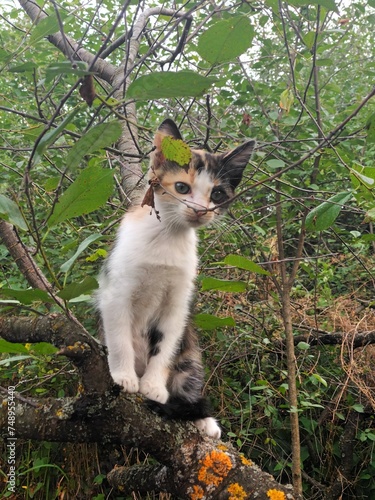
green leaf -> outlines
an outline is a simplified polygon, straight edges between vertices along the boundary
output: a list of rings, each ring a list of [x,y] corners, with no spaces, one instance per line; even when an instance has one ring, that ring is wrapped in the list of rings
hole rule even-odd
[[[2,48],[0,48],[0,61],[5,62],[7,62],[13,59],[13,55],[8,51]]]
[[[338,9],[336,5],[334,0],[308,0],[310,1],[304,0],[291,0],[288,2],[292,5],[300,7],[301,6],[315,5],[319,5],[327,9],[325,10],[338,12]]]
[[[352,169],[352,175],[362,184],[371,189],[375,187],[375,180],[374,175],[375,171],[374,167],[362,167],[361,172],[355,171],[357,170]]]
[[[332,66],[333,64],[333,63],[332,59],[326,58],[321,58],[316,61],[316,66],[320,67],[327,66]]]
[[[294,95],[292,90],[288,88],[282,92],[280,96],[280,100],[279,104],[280,108],[286,111],[286,113],[289,113],[292,105],[294,101]]]
[[[53,300],[46,291],[39,289],[35,289],[19,290],[8,288],[0,288],[0,294],[6,297],[12,297],[16,299],[21,303],[25,305],[29,305],[35,302],[53,302]]]
[[[162,141],[161,148],[163,154],[166,159],[177,163],[181,166],[188,165],[191,159],[192,155],[191,150],[187,144],[183,140],[179,139],[175,139],[169,136],[165,136]]]
[[[19,355],[10,358],[4,359],[0,361],[0,365],[6,365],[12,362],[21,361],[27,359],[29,359],[33,356],[27,355]]]
[[[303,36],[303,41],[307,47],[307,48],[312,49],[316,37],[316,33],[314,31],[310,31]]]
[[[52,192],[57,189],[61,180],[61,177],[59,176],[52,176],[47,179],[44,184],[44,189],[48,192]]]
[[[283,160],[277,159],[269,159],[271,160],[267,160],[266,163],[269,167],[271,171],[278,170],[276,169],[281,169],[285,167],[285,163]]]
[[[46,36],[51,35],[59,31],[60,29],[59,23],[56,14],[54,13],[43,19],[35,26],[31,34],[30,39],[30,44],[35,44]]]
[[[302,341],[297,344],[297,348],[301,350],[306,350],[310,349],[310,345],[307,343]]]
[[[338,216],[342,208],[345,203],[352,198],[352,193],[342,192],[335,195],[329,199],[313,209],[311,211],[306,218],[306,229],[312,231],[321,231],[329,228],[334,222]]]
[[[48,65],[46,69],[46,81],[47,83],[52,80],[57,76],[64,74],[71,74],[75,75],[79,77],[84,76],[90,74],[88,71],[88,66],[86,62],[82,61],[74,61],[74,64],[70,61],[57,61]]]
[[[309,2],[307,2],[307,4],[310,3],[319,5],[323,7],[327,10],[329,11],[333,11],[338,12],[338,9],[334,0],[313,0]]]
[[[371,222],[375,221],[375,208],[372,208],[366,212],[365,220],[366,222],[373,221]],[[371,234],[370,236],[372,236]]]
[[[248,17],[240,16],[218,21],[203,33],[199,38],[197,48],[198,54],[209,63],[213,65],[231,61],[245,52],[251,46],[254,35],[254,28],[250,23]]]
[[[20,129],[19,132],[23,135],[26,140],[31,140],[29,141],[35,142],[37,138],[41,135],[45,128],[44,125],[36,125],[38,126],[34,126],[26,128]]]
[[[65,273],[69,272],[69,271],[78,257],[94,242],[99,240],[103,238],[103,235],[99,234],[93,234],[89,236],[78,246],[78,247],[77,251],[75,253],[70,259],[60,266],[61,271]]]
[[[121,137],[122,129],[120,123],[116,121],[100,124],[92,128],[74,144],[69,153],[66,160],[66,163],[71,170],[75,169],[80,163],[83,157],[93,152],[111,145],[117,141]]]
[[[236,325],[235,320],[231,317],[220,318],[216,316],[210,314],[206,314],[202,313],[194,316],[194,321],[197,326],[201,329],[207,331],[222,327],[233,327]]]
[[[8,71],[10,72],[19,73],[33,71],[39,66],[35,63],[30,61],[19,65],[10,67]]]
[[[364,413],[364,406],[361,404],[353,404],[351,407],[353,410],[359,413]]]
[[[59,350],[55,346],[50,343],[46,342],[40,342],[31,345],[30,350],[31,352],[42,355],[48,355],[56,353]]]
[[[57,137],[64,129],[68,123],[70,123],[79,110],[79,106],[71,111],[59,125],[58,127],[49,129],[43,136],[40,140],[36,148],[36,153],[34,156],[34,164],[38,163],[40,159],[47,147],[53,143]]]
[[[261,267],[261,266],[246,258],[235,254],[230,254],[224,258],[224,263],[235,267],[253,272],[259,274],[266,275],[270,275],[270,273]]]
[[[326,387],[328,386],[328,384],[326,380],[318,374],[316,373],[311,375],[313,376],[312,377],[318,381],[320,383]]]
[[[12,200],[5,196],[0,194],[0,218],[5,220],[21,229],[26,231],[28,228],[26,223],[16,203]]]
[[[22,344],[18,343],[13,343],[9,342],[4,339],[0,339],[0,352],[3,353],[28,353],[28,351],[26,347]]]
[[[246,290],[246,283],[241,281],[222,280],[209,277],[203,278],[202,282],[202,286],[201,290],[204,291],[210,290],[214,290],[226,292],[242,292]]]
[[[152,99],[178,97],[196,97],[205,93],[212,84],[218,81],[215,77],[205,77],[191,71],[183,71],[175,72],[168,71],[164,72],[155,72],[140,77],[130,84],[126,97],[130,98],[147,100]]]
[[[73,217],[77,217],[91,212],[97,209],[107,201],[113,190],[113,171],[94,165],[83,170],[74,182],[65,192],[61,197],[48,221],[48,226],[50,227]]]
[[[70,300],[85,294],[89,293],[98,288],[98,282],[94,278],[89,276],[82,281],[77,283],[73,283],[67,286],[57,294],[61,298],[64,300]]]

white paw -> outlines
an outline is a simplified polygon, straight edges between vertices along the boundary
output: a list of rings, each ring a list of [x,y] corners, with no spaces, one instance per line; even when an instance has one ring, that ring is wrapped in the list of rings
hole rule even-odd
[[[194,423],[199,430],[207,435],[216,439],[220,439],[221,435],[221,430],[215,419],[211,417],[207,417],[207,418],[196,420]]]
[[[126,372],[115,372],[111,374],[114,381],[114,382],[122,386],[124,391],[128,393],[134,393],[139,392],[139,380],[136,374],[130,374]]]
[[[150,381],[146,379],[142,378],[140,382],[140,388],[139,390],[143,395],[152,400],[164,404],[167,402],[169,395],[168,391],[164,385],[159,385]]]

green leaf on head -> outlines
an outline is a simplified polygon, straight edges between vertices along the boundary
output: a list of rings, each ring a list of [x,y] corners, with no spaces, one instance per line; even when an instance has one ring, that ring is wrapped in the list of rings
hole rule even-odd
[[[167,136],[162,139],[161,148],[162,152],[165,158],[178,164],[182,167],[186,165],[190,162],[192,155],[191,151],[189,147],[183,140],[179,139],[175,139],[171,136]]]

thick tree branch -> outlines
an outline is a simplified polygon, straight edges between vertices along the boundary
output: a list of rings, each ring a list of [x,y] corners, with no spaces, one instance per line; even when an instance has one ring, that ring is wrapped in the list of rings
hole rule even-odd
[[[163,420],[147,408],[142,397],[119,392],[118,387],[110,380],[106,360],[100,345],[75,324],[58,315],[53,315],[41,318],[2,318],[0,322],[0,336],[14,342],[50,341],[59,346],[66,346],[63,354],[69,353],[69,346],[85,345],[85,351],[78,359],[70,356],[78,367],[86,389],[73,398],[49,399],[15,398],[16,409],[15,435],[19,438],[66,442],[91,442],[121,444],[135,446],[154,456],[162,466],[153,470],[153,475],[146,481],[147,472],[136,470],[126,471],[122,469],[114,470],[108,478],[115,487],[124,487],[129,478],[133,478],[132,488],[137,488],[136,478],[144,478],[139,485],[141,489],[151,487],[165,491],[173,485],[172,495],[181,498],[192,498],[199,493],[207,499],[229,498],[232,492],[239,492],[246,498],[269,499],[268,491],[276,490],[287,499],[293,499],[290,487],[279,485],[272,476],[263,472],[240,454],[229,444],[220,443],[202,435],[190,424]],[[0,426],[3,436],[7,436],[7,398],[4,397],[0,409]]]
[[[135,67],[141,41],[141,37],[150,17],[161,15],[185,19],[186,15],[173,9],[169,9],[162,7],[154,7],[146,10],[140,14],[133,27],[131,36],[128,45],[126,57],[122,65],[117,68],[112,82],[114,93],[114,97],[120,102],[124,99],[126,91],[131,82],[131,75],[134,68]],[[124,107],[123,113],[128,120],[122,122],[123,133],[118,143],[118,150],[135,155],[139,154],[138,146],[138,137],[137,118],[135,102],[130,100]],[[143,176],[140,161],[125,157],[125,161],[121,162],[120,169],[123,188],[130,199],[136,197],[140,187],[143,188],[142,180]],[[178,50],[181,50],[180,43]],[[146,54],[142,59],[147,58]],[[184,35],[184,40],[186,39],[186,35]]]
[[[145,496],[151,491],[164,492],[176,495],[175,480],[172,470],[164,465],[158,465],[142,466],[136,465],[129,467],[118,467],[112,470],[108,475],[108,479],[113,488],[120,490],[123,494],[130,495],[134,491]]]
[[[47,37],[49,41],[65,55],[69,60],[78,60],[86,62],[89,66],[93,65],[92,69],[98,77],[110,83],[111,83],[115,73],[115,66],[94,55],[81,47],[78,43],[71,38],[59,32]],[[31,0],[19,0],[20,5],[25,11],[33,22],[37,24],[44,18],[48,17],[38,5]]]
[[[113,382],[109,372],[105,348],[86,332],[82,326],[62,315],[52,314],[47,316],[39,317],[0,317],[0,336],[10,342],[24,343],[47,342],[51,343],[60,349],[59,354],[70,358],[79,370],[84,390],[88,393],[104,393],[108,390],[112,390]]]

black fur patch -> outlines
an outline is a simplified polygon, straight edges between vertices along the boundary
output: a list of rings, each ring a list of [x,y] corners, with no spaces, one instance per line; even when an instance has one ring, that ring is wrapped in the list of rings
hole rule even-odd
[[[191,164],[198,173],[205,169],[205,164],[203,158],[201,157],[202,156],[193,152],[192,150],[193,156]]]
[[[159,343],[162,341],[164,336],[162,332],[155,327],[153,327],[149,330],[148,334],[149,340],[149,355],[152,356],[156,356],[160,351]]]
[[[207,399],[203,397],[192,403],[188,402],[184,399],[176,396],[171,396],[166,404],[162,404],[151,400],[147,400],[148,407],[159,415],[168,419],[175,419],[188,421],[206,418],[211,416],[211,406]]]
[[[187,372],[192,369],[193,365],[193,361],[189,359],[187,359],[178,363],[174,368],[176,371],[180,373]]]

